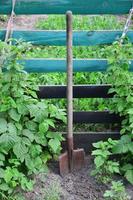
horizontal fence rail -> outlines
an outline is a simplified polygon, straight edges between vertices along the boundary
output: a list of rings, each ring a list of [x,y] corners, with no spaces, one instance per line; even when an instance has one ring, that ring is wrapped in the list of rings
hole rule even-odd
[[[109,90],[111,86],[109,85],[74,85],[73,88],[73,98],[112,98],[113,96],[113,94],[108,94],[108,90]],[[62,86],[57,85],[59,86],[40,86],[39,88],[38,97],[42,99],[53,99],[66,98],[67,94],[66,96],[67,90],[67,86]]]
[[[119,115],[114,114],[110,114],[109,111],[87,111],[89,112],[85,111],[81,111],[79,112],[75,112],[73,113],[74,121],[73,119],[74,123],[103,123],[101,124],[105,123],[109,124],[112,123],[110,124],[115,123],[119,123],[117,124],[121,123],[121,119],[122,120],[119,116]]]
[[[65,14],[67,10],[71,10],[74,14],[125,14],[129,13],[129,9],[131,8],[132,4],[132,0],[83,0],[17,0],[15,8],[15,12],[17,15],[20,14]],[[11,0],[0,0],[0,14],[10,14],[11,12],[11,6],[12,8]]]
[[[29,59],[21,61],[20,61],[24,66],[24,68],[27,72],[32,73],[57,72],[66,72],[66,60],[62,59]],[[102,72],[106,71],[109,66],[108,67],[108,63],[106,59],[75,59],[73,60],[74,68],[74,72]],[[133,71],[133,60],[131,60],[130,63],[130,71]]]
[[[80,112],[76,112],[72,113],[74,114],[74,123],[121,123],[121,119],[122,120],[118,115],[114,114],[110,114],[110,112],[108,111],[78,111]],[[85,86],[87,85],[83,85],[81,86],[74,86],[73,88],[74,94],[74,98],[109,98],[113,97],[113,94],[108,94],[108,91],[110,87],[110,85],[91,85]],[[58,98],[66,98],[66,86],[40,86],[39,88],[38,97],[42,99],[46,99]]]
[[[13,38],[18,40],[21,39],[26,42],[29,42],[34,45],[38,45],[61,46],[65,46],[66,44],[66,32],[64,31],[28,31],[20,30],[22,31],[14,30],[13,34],[12,35]],[[73,34],[73,46],[88,46],[97,45],[110,44],[112,43],[120,37],[122,33],[122,31],[74,31]],[[131,42],[133,43],[133,31],[129,31],[127,34],[128,37]],[[1,30],[0,33],[0,40],[4,40],[6,31],[5,30]],[[89,25],[88,28],[89,30]]]
[[[115,140],[120,138],[120,133],[118,132],[113,132],[107,131],[109,132],[87,132],[89,133],[85,132],[78,132],[74,133],[74,146],[75,150],[77,148],[82,148],[84,149],[86,153],[90,153],[92,150],[93,149],[92,144],[94,143],[102,140],[103,141],[107,141],[109,137],[110,138],[111,138]],[[66,150],[66,142],[63,142],[62,148],[63,146],[63,151]],[[66,139],[66,133],[65,133],[63,135]]]

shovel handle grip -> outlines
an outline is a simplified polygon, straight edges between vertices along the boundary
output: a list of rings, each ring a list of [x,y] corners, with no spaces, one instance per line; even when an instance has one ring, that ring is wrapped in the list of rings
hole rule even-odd
[[[68,139],[71,140],[71,144],[73,147],[73,53],[72,49],[73,43],[72,24],[72,13],[71,11],[67,11],[66,15],[67,31],[67,135]]]

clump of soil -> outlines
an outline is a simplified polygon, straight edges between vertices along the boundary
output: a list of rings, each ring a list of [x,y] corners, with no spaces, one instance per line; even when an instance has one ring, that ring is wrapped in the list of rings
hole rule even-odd
[[[94,178],[90,176],[90,173],[92,169],[92,166],[90,158],[87,158],[86,161],[85,167],[78,171],[69,174],[64,177],[61,177],[58,172],[58,168],[57,165],[52,165],[49,173],[47,174],[41,174],[36,177],[36,184],[33,192],[29,192],[25,194],[26,199],[29,200],[45,200],[45,191],[52,187],[52,185],[55,185],[55,187],[58,185],[57,191],[53,191],[55,192],[59,192],[60,194],[61,200],[103,200],[103,193],[106,188],[101,184],[97,184],[94,179]]]
[[[32,30],[36,28],[36,24],[38,20],[47,19],[47,15],[31,15],[29,16],[21,15],[19,16],[15,16],[14,18],[13,29],[16,30]],[[7,26],[7,23],[9,18],[8,16],[6,20],[4,20],[0,19],[0,29],[4,28],[5,30]]]
[[[31,30],[36,28],[36,25],[37,21],[44,19],[44,20],[47,19],[47,15],[36,15],[26,16],[22,15],[20,16],[16,16],[14,20],[14,29],[18,30],[22,29],[23,30]]]

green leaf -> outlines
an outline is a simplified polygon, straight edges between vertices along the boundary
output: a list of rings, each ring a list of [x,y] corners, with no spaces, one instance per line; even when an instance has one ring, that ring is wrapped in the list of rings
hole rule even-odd
[[[0,154],[0,161],[5,161],[5,155],[1,153]]]
[[[36,123],[32,121],[29,121],[25,123],[27,129],[31,130],[32,131],[36,131],[37,127],[37,124]]]
[[[43,146],[47,146],[47,140],[45,136],[44,135],[36,134],[35,136],[35,140],[37,144],[41,144]]]
[[[57,152],[60,147],[60,145],[61,145],[59,140],[55,138],[54,139],[50,139],[48,143],[48,144],[54,153],[58,153]]]
[[[26,179],[28,178],[24,177],[21,179],[21,186],[23,190],[32,191],[33,189],[33,184],[34,182],[30,180],[30,181]]]
[[[9,167],[8,166],[4,173],[4,179],[6,183],[10,183],[10,182],[14,175],[12,172],[12,169]]]
[[[0,118],[0,133],[2,133],[6,132],[7,128],[7,122],[4,118]]]
[[[0,165],[1,167],[4,166],[4,162],[2,161],[0,161]]]
[[[95,149],[92,153],[92,155],[99,155],[105,158],[110,155],[112,154],[107,150],[103,150],[97,149],[96,151]]]
[[[129,170],[127,170],[125,174],[126,179],[132,184],[133,184],[133,169]]]
[[[94,160],[94,162],[97,168],[101,167],[104,163],[105,161],[105,159],[101,156],[97,156]]]
[[[28,106],[31,117],[34,117],[34,121],[39,122],[39,123],[43,121],[44,119],[48,117],[48,113],[46,108],[46,104],[43,103],[45,102],[39,102],[35,105],[36,104],[33,104],[29,106]]]
[[[51,138],[56,138],[55,133],[56,132],[48,132],[46,136],[48,138],[53,139]]]
[[[0,150],[5,149],[8,151],[13,147],[13,145],[19,141],[19,137],[15,134],[7,133],[5,133],[1,135],[0,138]]]
[[[43,154],[41,156],[41,158],[44,164],[45,163],[46,164],[51,158],[52,160],[52,158],[51,154],[47,151],[43,152]]]
[[[22,163],[24,159],[26,154],[28,153],[28,149],[25,144],[24,144],[22,140],[21,141],[15,144],[13,148],[13,151],[17,158],[19,158],[21,161]]]
[[[34,182],[32,181],[27,181],[25,184],[28,191],[32,191],[33,189]]]
[[[22,132],[23,135],[30,139],[31,142],[33,142],[35,137],[32,131],[28,130],[29,129],[24,129]]]
[[[5,191],[9,191],[9,187],[8,184],[4,183],[0,184],[0,190]]]
[[[18,122],[19,121],[21,116],[16,110],[17,109],[11,109],[9,112],[10,117],[15,121]]]
[[[4,169],[0,168],[0,179],[4,177]]]
[[[46,136],[46,137],[51,139],[54,138],[58,139],[60,141],[64,141],[65,140],[63,136],[62,135],[62,134],[55,132],[53,132],[49,131]]]
[[[28,153],[25,157],[25,163],[28,169],[29,171],[30,169],[31,174],[34,170],[34,163],[29,154]]]
[[[112,152],[116,154],[126,153],[126,152],[130,151],[130,145],[128,144],[133,143],[131,141],[131,137],[127,135],[123,135],[122,137],[121,135],[121,138],[115,146],[113,147]]]
[[[132,170],[133,170],[133,165],[129,163],[127,164],[125,164],[122,168],[123,171]]]
[[[33,146],[33,143],[30,147],[30,151],[29,152],[32,158],[34,158],[38,156],[38,154],[39,156],[42,151],[42,147],[40,145],[36,145],[34,144]]]
[[[18,104],[17,107],[18,113],[24,115],[26,115],[28,112],[28,110],[24,104]]]
[[[128,144],[128,149],[133,155],[133,142],[132,142]]]
[[[40,124],[39,125],[39,132],[42,133],[42,134],[47,132],[49,128],[49,126],[47,122],[47,121]]]
[[[55,128],[55,125],[53,120],[52,119],[48,119],[44,121],[50,126],[54,128]]]
[[[96,143],[93,143],[93,147],[97,148],[101,148],[101,143],[103,143],[103,141],[100,141]]]
[[[35,158],[34,161],[34,165],[36,169],[41,169],[42,165],[42,161],[40,157],[39,156]]]
[[[31,143],[30,139],[26,137],[22,137],[22,140],[25,145],[30,146],[31,144]]]
[[[8,123],[8,132],[12,134],[17,134],[17,130],[15,125],[12,123]]]
[[[18,130],[22,130],[23,128],[21,124],[19,123],[15,123],[15,125]]]

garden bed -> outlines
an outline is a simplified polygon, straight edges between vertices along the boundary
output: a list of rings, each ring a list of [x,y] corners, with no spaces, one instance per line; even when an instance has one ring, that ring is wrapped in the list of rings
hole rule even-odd
[[[47,200],[58,200],[57,196],[60,196],[60,200],[103,200],[103,194],[107,187],[101,184],[96,182],[95,178],[90,175],[91,171],[93,168],[92,160],[90,156],[86,157],[86,162],[85,167],[78,171],[67,175],[65,177],[61,177],[58,172],[58,163],[50,164],[50,170],[48,174],[40,174],[35,177],[36,181],[36,184],[33,192],[28,192],[24,194],[26,200],[45,200],[45,193],[48,197],[49,194],[49,199]],[[132,198],[133,200],[133,186],[129,185],[126,186],[128,193]],[[54,199],[55,195],[57,197]]]

